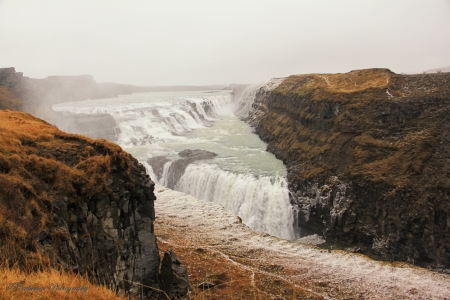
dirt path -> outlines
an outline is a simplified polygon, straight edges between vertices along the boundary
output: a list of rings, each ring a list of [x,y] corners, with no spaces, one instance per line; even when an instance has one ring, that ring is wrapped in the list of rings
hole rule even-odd
[[[227,212],[220,206],[213,203],[202,201],[181,193],[157,185],[155,193],[159,200],[155,201],[157,217],[155,228],[161,252],[171,247],[187,267],[191,284],[194,288],[203,281],[215,283],[215,288],[203,291],[197,287],[192,290],[193,299],[450,299],[450,275],[440,274],[404,263],[391,263],[374,261],[362,255],[338,251],[330,252],[305,245],[254,232],[242,223],[239,218]]]

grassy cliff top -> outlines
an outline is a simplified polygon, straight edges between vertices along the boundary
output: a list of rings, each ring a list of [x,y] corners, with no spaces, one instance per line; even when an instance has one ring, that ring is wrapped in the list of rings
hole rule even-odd
[[[118,146],[105,140],[94,140],[78,135],[64,133],[53,126],[27,113],[0,110],[0,253],[3,261],[9,259],[9,263],[32,264],[32,254],[35,249],[35,239],[40,232],[48,227],[51,222],[53,201],[65,198],[69,201],[80,201],[91,198],[95,194],[107,192],[109,188],[107,181],[115,170],[120,170],[122,177],[126,180],[129,171],[135,162],[133,158]]]
[[[429,184],[440,187],[450,188],[450,182],[446,173],[448,163],[445,157],[450,151],[448,129],[450,125],[449,113],[450,107],[450,74],[432,74],[406,75],[396,74],[387,69],[369,69],[340,74],[322,74],[294,75],[287,78],[273,91],[267,103],[268,111],[262,118],[259,126],[264,140],[272,141],[273,149],[286,162],[290,162],[298,167],[298,171],[292,172],[290,176],[299,176],[306,179],[317,178],[326,178],[332,175],[361,176],[372,182],[383,182],[396,186],[404,186],[419,183],[423,186]],[[438,176],[434,170],[440,169],[446,170]]]
[[[281,93],[293,93],[297,95],[302,95],[310,92],[313,90],[321,89],[325,90],[329,93],[352,93],[365,90],[372,88],[387,88],[389,84],[389,80],[396,74],[387,69],[368,69],[366,70],[356,70],[348,73],[328,74],[316,74],[294,75],[290,76],[284,80],[276,90]]]
[[[450,74],[446,73],[438,74],[428,74],[406,75],[394,73],[388,69],[373,69],[355,70],[347,73],[327,74],[316,74],[294,75],[287,77],[278,87],[275,92],[283,94],[294,95],[298,97],[311,95],[313,100],[329,100],[346,102],[352,99],[360,100],[374,101],[387,100],[400,97],[423,97],[430,94],[443,93],[450,93]],[[378,99],[374,99],[374,95],[378,95]]]

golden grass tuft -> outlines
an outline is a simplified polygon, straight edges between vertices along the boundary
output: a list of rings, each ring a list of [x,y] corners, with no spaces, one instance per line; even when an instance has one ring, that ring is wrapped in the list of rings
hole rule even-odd
[[[43,300],[64,299],[68,300],[83,299],[120,300],[125,298],[119,297],[105,286],[92,284],[84,277],[80,275],[60,270],[51,269],[35,272],[26,272],[17,268],[12,268],[4,266],[0,268],[0,299],[8,300],[11,299]]]

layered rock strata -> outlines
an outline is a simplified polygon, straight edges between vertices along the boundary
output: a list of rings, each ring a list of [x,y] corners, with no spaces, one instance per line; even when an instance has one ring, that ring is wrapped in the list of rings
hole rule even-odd
[[[345,74],[323,74],[297,75],[286,78],[274,89],[260,89],[255,92],[256,97],[247,119],[262,139],[268,143],[268,150],[286,163],[292,204],[297,208],[297,227],[302,235],[319,234],[325,237],[328,245],[358,248],[363,252],[386,260],[400,260],[444,270],[450,267],[450,152],[450,74],[398,75],[386,69],[356,70]]]

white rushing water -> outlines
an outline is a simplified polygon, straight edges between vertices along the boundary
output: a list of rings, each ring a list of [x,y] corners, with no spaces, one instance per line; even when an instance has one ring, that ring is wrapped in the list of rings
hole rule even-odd
[[[90,114],[108,113],[116,120],[117,143],[143,163],[154,181],[204,200],[220,204],[230,212],[237,215],[253,230],[266,233],[290,240],[295,239],[293,224],[294,219],[285,177],[286,171],[284,165],[271,154],[265,151],[267,145],[254,134],[249,126],[235,115],[236,110],[243,116],[243,111],[251,106],[244,101],[252,101],[253,93],[247,93],[247,97],[240,97],[240,103],[234,102],[230,91],[213,91],[197,92],[179,92],[141,93],[121,96],[117,98],[92,100],[60,104],[53,106],[55,111]],[[203,159],[187,162],[180,170],[175,167],[182,159],[177,153],[186,149],[200,149],[218,154],[213,158]]]

